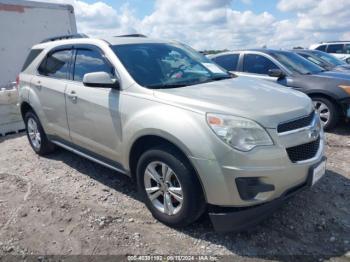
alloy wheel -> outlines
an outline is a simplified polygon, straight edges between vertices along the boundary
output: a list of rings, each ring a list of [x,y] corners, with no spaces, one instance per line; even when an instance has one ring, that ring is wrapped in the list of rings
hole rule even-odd
[[[27,126],[27,130],[29,138],[31,142],[31,143],[35,149],[39,150],[41,146],[41,136],[38,128],[38,124],[36,122],[33,118],[28,118]]]
[[[330,111],[327,105],[321,101],[316,100],[314,101],[313,102],[314,106],[320,117],[321,121],[324,127],[329,122],[330,118]]]
[[[148,164],[145,170],[144,177],[144,182],[145,190],[149,199],[155,208],[159,211],[170,216],[175,215],[181,210],[183,202],[183,192],[182,187],[178,178],[173,170],[166,164],[160,161],[155,161]]]

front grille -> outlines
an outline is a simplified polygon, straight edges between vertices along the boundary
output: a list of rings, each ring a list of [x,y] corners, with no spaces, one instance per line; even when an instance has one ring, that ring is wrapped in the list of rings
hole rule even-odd
[[[314,117],[315,112],[313,111],[310,115],[298,119],[283,123],[279,124],[277,128],[278,133],[281,133],[297,129],[305,127],[310,125]]]
[[[313,158],[316,154],[319,148],[320,142],[320,137],[318,137],[318,139],[312,142],[296,146],[292,147],[286,149],[289,157],[292,162],[294,163],[300,161],[307,160]]]

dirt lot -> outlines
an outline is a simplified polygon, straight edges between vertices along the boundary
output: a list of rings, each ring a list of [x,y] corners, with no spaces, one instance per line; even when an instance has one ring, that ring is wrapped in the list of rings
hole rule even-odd
[[[39,157],[33,153],[24,134],[0,137],[0,255],[12,254],[23,255],[46,255],[51,254],[64,255],[83,254],[87,255],[142,254],[168,254],[233,255],[235,259],[241,261],[249,259],[302,260],[320,261],[324,259],[350,261],[350,124],[345,124],[333,133],[328,135],[327,149],[328,165],[327,175],[314,187],[291,199],[268,219],[251,231],[237,234],[218,234],[213,231],[208,218],[204,216],[201,220],[191,227],[181,230],[171,229],[156,221],[138,199],[136,190],[128,178],[64,150],[60,150],[46,158]]]

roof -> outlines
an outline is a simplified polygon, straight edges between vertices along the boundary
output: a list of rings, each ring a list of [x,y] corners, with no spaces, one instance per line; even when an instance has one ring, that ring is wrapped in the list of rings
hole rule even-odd
[[[318,44],[339,44],[350,43],[350,41],[346,40],[348,41],[325,41]]]
[[[116,37],[94,38],[78,38],[66,39],[44,42],[36,45],[32,48],[51,48],[62,45],[87,44],[94,44],[103,42],[112,45],[134,44],[145,43],[171,43],[171,41],[167,41],[145,37],[122,37],[114,36]]]
[[[284,52],[288,53],[290,51],[286,50],[277,49],[261,48],[257,48],[253,49],[246,49],[234,50],[220,53],[213,55],[210,56],[210,58],[215,58],[215,57],[227,54],[233,54],[243,52],[259,52],[271,55],[272,54],[276,52],[280,52],[278,53]]]
[[[132,44],[147,43],[170,43],[170,41],[166,41],[158,39],[156,39],[145,37],[120,37],[116,36],[114,37],[107,37],[101,38],[106,41],[112,45]]]

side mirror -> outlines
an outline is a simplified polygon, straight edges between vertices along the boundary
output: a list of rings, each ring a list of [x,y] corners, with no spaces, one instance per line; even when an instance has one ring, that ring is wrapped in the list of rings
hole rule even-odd
[[[280,69],[269,69],[268,71],[268,75],[271,77],[276,77],[278,78],[283,77],[285,76],[284,72]]]
[[[83,79],[83,83],[85,86],[94,87],[98,87],[113,88],[118,89],[119,87],[119,83],[117,79],[116,78],[112,78],[108,73],[104,72],[94,72],[92,73],[88,73],[84,75]]]

